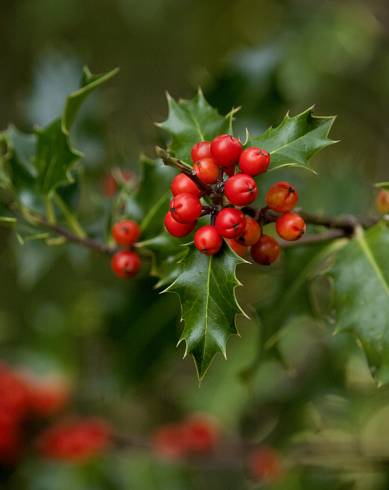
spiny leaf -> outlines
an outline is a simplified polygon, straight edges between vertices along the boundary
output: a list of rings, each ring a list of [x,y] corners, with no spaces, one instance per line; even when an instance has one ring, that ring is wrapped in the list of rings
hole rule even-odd
[[[232,120],[234,111],[224,117],[208,104],[201,90],[199,90],[197,95],[191,100],[181,100],[177,101],[167,95],[169,112],[168,119],[162,123],[157,125],[167,132],[171,138],[171,142],[169,147],[176,157],[187,162],[190,161],[190,155],[192,146],[196,143],[203,140],[210,140],[219,134],[232,132]]]
[[[119,71],[118,67],[104,74],[92,74],[88,68],[89,67],[84,67],[83,76],[80,89],[70,94],[67,99],[62,117],[62,128],[65,133],[68,133],[75,118],[83,102],[87,97],[91,93],[97,88],[113,78]]]
[[[305,168],[309,168],[309,159],[316,153],[322,149],[337,142],[328,138],[329,132],[335,119],[335,116],[322,117],[313,115],[313,108],[309,108],[301,114],[291,117],[287,114],[281,124],[275,128],[271,127],[264,134],[249,139],[248,144],[261,147],[267,150],[271,155],[271,169],[274,169],[286,166],[299,166]]]
[[[383,384],[389,382],[389,230],[385,224],[381,223],[366,232],[359,228],[355,238],[336,255],[336,261],[330,273],[334,280],[334,303],[336,318],[337,331],[350,331],[361,344],[366,354],[373,375]]]
[[[138,243],[137,246],[146,252],[150,252],[152,257],[151,275],[159,278],[159,282],[154,286],[158,288],[172,283],[177,277],[181,271],[181,262],[188,252],[188,247],[184,245],[189,241],[188,237],[181,240],[171,236],[167,232],[163,231],[162,233],[150,239]]]
[[[139,185],[136,191],[127,198],[125,204],[126,214],[130,217],[141,222],[142,234],[142,238],[146,239],[158,233],[162,230],[163,219],[169,207],[170,193],[170,183],[176,173],[174,169],[163,165],[160,160],[152,160],[143,156],[141,159],[142,173]]]
[[[240,284],[235,276],[236,265],[246,262],[225,246],[222,252],[214,256],[207,256],[193,249],[184,260],[181,275],[164,291],[177,293],[180,298],[184,328],[179,342],[185,341],[186,346],[185,355],[191,353],[194,357],[199,379],[203,378],[210,364],[216,353],[221,352],[226,356],[226,346],[229,336],[237,333],[235,325],[235,315],[243,312],[236,300],[235,289]]]

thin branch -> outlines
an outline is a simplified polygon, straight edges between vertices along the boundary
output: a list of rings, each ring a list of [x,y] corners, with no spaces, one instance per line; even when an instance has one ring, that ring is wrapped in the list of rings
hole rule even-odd
[[[158,157],[161,158],[165,165],[173,167],[177,169],[181,172],[185,174],[194,181],[194,182],[203,193],[208,195],[213,194],[213,190],[211,186],[203,183],[193,172],[191,168],[178,159],[173,157],[165,150],[158,146],[154,148]]]
[[[280,241],[280,245],[284,248],[289,248],[297,246],[313,245],[314,244],[330,241],[335,239],[344,238],[350,237],[349,233],[341,229],[331,229],[333,230],[328,230],[321,233],[304,235],[303,237],[298,240],[294,241]]]

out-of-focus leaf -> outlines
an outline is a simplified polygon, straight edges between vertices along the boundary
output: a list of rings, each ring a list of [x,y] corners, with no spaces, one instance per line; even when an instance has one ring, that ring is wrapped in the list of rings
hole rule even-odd
[[[312,107],[302,113],[292,117],[288,113],[278,127],[270,128],[263,134],[259,136],[250,138],[248,144],[261,147],[267,150],[271,155],[271,169],[274,169],[286,166],[298,166],[309,169],[309,160],[315,153],[328,146],[336,142],[328,138],[329,132],[335,119],[335,116],[314,116]]]
[[[62,128],[65,133],[68,133],[80,107],[89,94],[93,92],[97,88],[110,80],[119,72],[118,68],[112,70],[112,71],[102,74],[92,74],[86,66],[84,69],[82,81],[80,89],[69,95],[66,102],[64,112],[62,116]]]
[[[236,299],[235,288],[240,284],[235,274],[237,264],[246,262],[225,246],[222,252],[214,256],[207,256],[193,249],[183,262],[182,274],[164,291],[177,293],[180,298],[184,328],[179,342],[184,341],[186,345],[185,354],[191,353],[194,358],[199,377],[203,378],[216,353],[221,351],[226,357],[226,345],[229,336],[237,333],[235,325],[235,315],[243,312]]]
[[[169,210],[170,190],[170,183],[175,174],[173,169],[162,164],[161,160],[152,160],[142,156],[141,162],[142,168],[142,173],[138,189],[126,199],[125,207],[125,211],[128,216],[140,222],[142,231],[142,238],[146,239],[162,231],[164,215]]]
[[[336,332],[348,331],[352,333],[361,344],[366,354],[372,373],[377,379],[379,383],[387,383],[389,379],[389,239],[389,229],[383,224],[379,224],[366,232],[359,228],[354,239],[349,242],[341,251],[336,254],[335,263],[329,272],[334,281],[334,305],[336,317]]]
[[[375,184],[376,189],[377,188],[380,188],[385,190],[389,190],[389,182],[379,182]]]
[[[171,139],[169,147],[176,157],[182,160],[189,162],[190,158],[191,149],[194,144],[200,141],[212,139],[219,134],[232,132],[232,119],[234,111],[224,117],[219,114],[213,107],[208,104],[201,90],[198,93],[192,100],[181,100],[177,101],[168,95],[168,104],[169,112],[168,119],[162,123],[157,125],[167,132]]]
[[[161,287],[172,283],[178,276],[181,270],[181,266],[180,262],[184,258],[188,251],[188,247],[183,244],[188,242],[188,239],[183,241],[173,237],[164,231],[162,233],[151,239],[138,243],[138,247],[150,252],[152,255],[151,275],[159,278],[159,280],[155,287]]]

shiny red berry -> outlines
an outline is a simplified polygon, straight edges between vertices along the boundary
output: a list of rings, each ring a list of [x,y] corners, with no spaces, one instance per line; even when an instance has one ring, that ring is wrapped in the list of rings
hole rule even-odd
[[[111,264],[113,272],[120,278],[129,278],[135,276],[139,271],[141,266],[141,262],[140,258],[138,254],[132,251],[119,251],[113,255]]]
[[[226,134],[215,137],[211,143],[211,152],[212,156],[215,160],[216,164],[223,167],[229,167],[237,163],[241,154],[243,149],[242,145],[238,139],[233,136]]]
[[[251,248],[251,255],[254,261],[262,265],[269,265],[276,261],[279,256],[281,251],[280,246],[276,240],[272,237],[267,235],[263,235]]]
[[[245,149],[240,156],[239,163],[240,168],[243,173],[253,176],[266,172],[269,166],[270,162],[270,154],[266,150],[255,147],[250,147]]]
[[[246,219],[244,214],[239,210],[235,208],[224,208],[217,214],[215,222],[215,227],[218,233],[222,236],[226,238],[237,238],[243,233],[245,226]]]
[[[279,236],[285,240],[292,241],[298,240],[304,233],[306,229],[306,225],[302,217],[298,214],[289,212],[279,217],[276,221],[276,230]]]
[[[238,255],[242,257],[244,257],[247,255],[248,251],[248,247],[241,244],[235,239],[226,239],[226,241],[232,250]]]
[[[389,213],[389,191],[385,190],[386,189],[381,189],[378,193],[376,197],[375,204],[376,208],[379,213],[384,214]]]
[[[172,236],[179,237],[183,237],[187,235],[192,232],[196,225],[196,221],[192,223],[187,224],[178,222],[174,219],[169,210],[165,217],[164,224],[166,229]]]
[[[198,198],[202,195],[200,190],[192,179],[183,173],[179,173],[179,174],[175,176],[171,184],[171,191],[174,196],[184,193],[188,193],[193,195]]]
[[[170,211],[172,215],[175,220],[181,223],[192,223],[198,219],[201,215],[202,207],[200,200],[191,194],[187,193],[177,194],[171,201],[170,204]]]
[[[197,161],[196,162],[193,167],[194,171],[197,176],[203,183],[211,185],[216,183],[218,179],[219,175],[219,168],[213,159],[208,157],[209,158],[203,158]]]
[[[251,474],[255,478],[267,482],[273,482],[280,478],[282,474],[282,470],[281,461],[277,451],[269,447],[262,447],[255,450],[250,454],[248,463]]]
[[[114,224],[112,230],[112,234],[115,241],[118,245],[125,246],[130,246],[134,244],[138,239],[140,235],[141,231],[139,225],[135,221],[131,220],[123,220]]]
[[[245,174],[240,173],[231,177],[225,182],[224,189],[224,193],[230,202],[235,205],[239,206],[243,206],[247,205],[251,203],[255,200],[258,195],[258,189],[256,183],[252,177]]]
[[[220,249],[223,243],[222,238],[219,234],[214,226],[210,225],[206,225],[199,228],[196,232],[194,236],[194,243],[197,249],[202,253],[209,255],[213,255],[217,253]]]
[[[289,183],[284,181],[282,182],[278,182],[272,185],[269,190],[266,196],[266,203],[269,208],[273,210],[278,212],[283,213],[290,211],[295,207],[298,201],[298,194],[295,188]]]
[[[246,216],[246,221],[245,228],[242,234],[235,240],[242,245],[247,246],[251,246],[255,244],[259,239],[261,235],[262,231],[261,227],[255,219],[250,216]]]
[[[207,141],[200,141],[193,146],[191,152],[192,161],[195,162],[203,158],[206,158],[211,156],[211,143]]]

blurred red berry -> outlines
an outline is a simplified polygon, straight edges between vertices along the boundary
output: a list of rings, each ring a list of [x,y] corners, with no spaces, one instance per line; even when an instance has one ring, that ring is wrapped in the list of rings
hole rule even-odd
[[[386,189],[381,189],[378,193],[376,197],[375,205],[378,212],[382,214],[384,214],[389,213],[389,191],[385,190]]]
[[[223,243],[222,237],[219,234],[214,226],[210,225],[206,225],[199,228],[196,232],[194,236],[194,243],[197,249],[202,253],[209,255],[213,255],[217,253],[220,249]]]
[[[279,236],[285,240],[292,241],[298,240],[304,233],[306,229],[306,225],[302,217],[298,214],[288,212],[276,219],[276,230]]]
[[[187,451],[193,453],[207,453],[213,450],[216,446],[218,442],[218,438],[219,434],[217,426],[212,418],[202,415],[196,415],[189,418],[183,422],[182,427]]]
[[[19,423],[4,423],[0,418],[0,465],[9,466],[14,465],[19,459],[21,455],[23,445],[21,427]]]
[[[156,431],[152,439],[152,447],[157,454],[163,457],[172,459],[179,458],[185,455],[187,451],[183,429],[180,424],[169,424],[161,427]]]
[[[14,372],[7,366],[4,364],[0,364],[0,414],[11,417],[15,420],[18,420],[24,417],[28,409],[29,398],[28,397],[28,389],[26,384],[22,377]]]
[[[218,233],[222,236],[226,238],[236,238],[242,234],[244,230],[246,221],[243,212],[235,208],[224,208],[217,214],[215,222],[215,226]]]
[[[277,241],[272,237],[267,235],[263,235],[251,248],[251,256],[254,261],[262,265],[269,265],[276,261],[279,256],[281,251],[280,246]]]
[[[173,218],[177,221],[181,223],[192,223],[198,219],[201,215],[202,207],[200,200],[191,194],[187,193],[177,194],[171,201],[170,204],[170,211]]]
[[[270,483],[279,479],[282,474],[282,467],[280,458],[278,452],[272,448],[268,447],[263,447],[255,450],[250,454],[248,463],[250,472],[254,478]]]
[[[191,152],[192,161],[195,162],[203,158],[207,158],[211,156],[211,143],[207,141],[200,141],[193,146]]]
[[[203,183],[211,185],[216,183],[218,179],[219,175],[219,168],[216,164],[213,159],[208,157],[209,158],[203,158],[195,162],[193,167],[194,171],[197,176]]]
[[[71,461],[84,460],[94,456],[106,449],[110,442],[111,438],[111,430],[108,424],[104,420],[86,418],[81,420],[58,423],[42,433],[37,442],[38,451],[43,456],[52,459]]]
[[[135,174],[129,170],[116,167],[111,170],[111,172],[104,177],[103,184],[103,192],[106,197],[111,198],[115,195],[119,188],[119,186],[130,182],[135,179]]]
[[[186,193],[192,194],[199,199],[201,195],[201,191],[190,177],[183,173],[179,173],[181,174],[176,175],[173,180],[171,184],[171,190],[174,197],[179,194]]]
[[[250,216],[246,215],[245,220],[245,227],[243,232],[240,236],[236,238],[236,241],[245,246],[251,246],[255,244],[259,239],[261,235],[262,231],[261,227],[255,219]]]
[[[112,228],[112,235],[115,241],[118,245],[125,246],[130,246],[134,244],[139,238],[141,231],[140,226],[133,220],[128,219],[126,220],[122,220],[114,224]]]
[[[216,136],[211,143],[211,154],[215,161],[217,165],[224,167],[229,167],[237,163],[241,154],[243,149],[242,145],[238,139],[232,136],[227,134]]]
[[[245,149],[240,156],[239,163],[240,168],[242,172],[251,176],[255,176],[262,173],[266,172],[269,166],[270,162],[270,157],[269,153],[265,150],[257,147],[250,147]]]
[[[115,274],[120,278],[129,278],[135,276],[139,272],[141,265],[141,260],[138,254],[132,251],[119,251],[113,255],[111,263],[112,269]]]
[[[61,377],[57,376],[37,377],[30,374],[27,374],[25,378],[28,388],[29,408],[32,414],[36,416],[43,417],[50,416],[58,412],[64,408],[70,399],[70,391],[68,383]]]
[[[233,204],[237,206],[245,206],[253,202],[256,198],[258,194],[258,189],[255,180],[251,176],[244,174],[240,173],[233,176],[227,179],[224,186],[224,192],[229,201]]]
[[[273,210],[278,212],[283,213],[290,211],[295,207],[298,201],[298,194],[296,190],[292,185],[287,182],[277,182],[271,186],[266,196],[266,203],[269,208]]]
[[[234,239],[226,239],[226,241],[233,251],[238,255],[242,257],[244,257],[247,255],[248,251],[248,247],[243,245]]]

